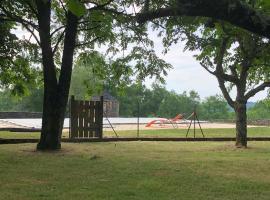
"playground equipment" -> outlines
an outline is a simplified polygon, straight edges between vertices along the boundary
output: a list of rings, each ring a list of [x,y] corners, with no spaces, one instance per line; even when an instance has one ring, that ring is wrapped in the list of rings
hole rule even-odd
[[[187,138],[189,133],[189,132],[191,128],[192,123],[193,125],[194,139],[196,135],[196,123],[198,123],[202,136],[205,137],[205,136],[201,127],[200,122],[197,115],[196,110],[196,108],[194,108],[194,110],[191,114],[190,116],[189,116],[185,119],[183,115],[179,114],[175,116],[175,117],[171,119],[163,118],[155,120],[150,121],[146,126],[147,127],[152,127],[157,124],[160,128],[164,128],[168,127],[166,125],[170,124],[174,127],[172,128],[178,128],[178,125],[181,120],[185,122],[186,125],[188,121],[186,121],[190,119],[189,126],[188,124],[188,129],[186,135]]]
[[[187,122],[183,115],[181,114],[177,114],[174,118],[170,119],[166,118],[162,118],[150,121],[146,126],[147,127],[154,127],[152,126],[157,125],[161,128],[166,128],[168,124],[169,125],[172,125],[174,129],[175,128],[179,128],[178,127],[179,122],[183,121],[186,125],[187,123]]]
[[[189,118],[191,118],[190,123],[186,134],[186,138],[188,135],[192,124],[193,122],[194,137],[195,139],[196,129],[196,120],[198,124],[203,137],[205,137],[205,136],[201,127],[196,111],[196,109],[194,109],[194,110],[190,116]]]

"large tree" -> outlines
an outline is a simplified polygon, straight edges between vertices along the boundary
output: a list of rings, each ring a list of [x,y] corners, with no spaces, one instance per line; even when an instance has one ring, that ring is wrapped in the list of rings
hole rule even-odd
[[[177,27],[171,26],[170,31],[166,32],[169,36],[166,40],[171,40],[176,41],[180,38],[186,41],[186,49],[198,52],[196,56],[197,60],[199,60],[202,67],[217,78],[218,83],[224,97],[230,106],[234,109],[236,116],[236,147],[247,147],[247,124],[246,105],[248,100],[259,92],[270,86],[270,61],[269,56],[270,48],[269,41],[249,32],[232,26],[226,23],[217,21],[210,27],[202,20],[198,20],[198,26],[194,25],[192,29],[189,25]],[[236,94],[235,96],[231,94],[231,90],[234,90]],[[183,34],[176,34],[181,30]],[[167,45],[171,43],[167,41]]]
[[[2,0],[0,6],[0,18],[1,22],[9,23],[9,27],[4,29],[10,33],[19,28],[30,33],[29,37],[20,38],[15,35],[5,34],[14,37],[18,40],[28,44],[37,46],[37,60],[41,61],[42,65],[44,88],[43,110],[41,138],[37,148],[41,150],[46,149],[59,149],[61,146],[61,137],[66,106],[68,101],[69,90],[74,56],[86,49],[91,50],[95,48],[95,44],[107,44],[109,52],[114,54],[121,51],[126,56],[121,56],[113,65],[114,74],[121,79],[121,75],[130,69],[126,64],[133,60],[144,58],[144,60],[140,60],[135,66],[137,74],[142,78],[150,74],[156,73],[157,76],[161,76],[164,68],[169,67],[164,62],[157,58],[152,50],[144,47],[152,44],[144,34],[145,28],[142,26],[136,26],[130,19],[127,13],[133,5],[132,1],[114,1],[110,0],[106,1],[52,0],[16,0],[14,1]],[[16,60],[16,53],[6,50],[3,57],[12,63]],[[128,43],[136,43],[135,47],[128,52]],[[11,45],[11,49],[15,48],[22,53],[22,48]],[[1,72],[8,67],[8,64],[1,66]],[[10,76],[7,72],[5,77]],[[25,55],[32,55],[31,51],[30,53]],[[27,69],[21,65],[22,69]]]
[[[269,53],[270,47],[269,42],[255,35],[237,29],[226,25],[221,25],[220,34],[215,31],[217,41],[213,41],[210,37],[211,34],[207,34],[205,42],[209,44],[200,44],[203,50],[201,55],[197,57],[201,62],[201,64],[206,70],[217,78],[220,88],[229,105],[233,108],[236,114],[236,147],[247,147],[247,116],[246,114],[247,110],[246,105],[248,100],[259,92],[270,86],[270,72],[269,68],[270,66]],[[236,91],[236,95],[234,99],[230,94],[230,90],[234,88]],[[213,45],[212,48],[208,45]],[[217,46],[213,44],[216,42]],[[229,85],[225,86],[227,82]]]

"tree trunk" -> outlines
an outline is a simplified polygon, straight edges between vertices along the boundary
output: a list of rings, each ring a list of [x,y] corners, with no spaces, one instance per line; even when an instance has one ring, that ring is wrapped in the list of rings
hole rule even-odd
[[[247,146],[247,123],[246,106],[246,102],[237,102],[237,100],[235,104],[236,122],[236,147],[242,148],[246,148]]]
[[[61,109],[55,105],[57,105],[56,101],[52,101],[48,99],[53,99],[53,95],[47,95],[51,97],[52,98],[46,98],[44,97],[43,109],[42,124],[42,128],[40,140],[37,146],[38,151],[39,150],[53,150],[60,149],[61,147],[61,141],[62,123],[61,123],[64,119],[65,118],[61,118]],[[56,95],[54,99],[58,98],[57,97]],[[46,93],[45,90],[44,93]]]
[[[44,98],[43,105],[42,128],[40,140],[37,146],[37,150],[56,150],[61,148],[61,139],[64,120],[66,107],[67,106],[70,83],[72,70],[73,60],[78,22],[78,18],[70,12],[68,12],[67,17],[67,23],[65,31],[64,47],[60,75],[58,82],[57,80],[55,67],[53,57],[52,49],[50,43],[50,33],[48,24],[50,19],[47,13],[47,18],[44,19],[44,7],[42,6],[43,2],[41,0],[36,4],[38,5],[39,17],[40,37],[42,52],[43,67],[44,79]]]

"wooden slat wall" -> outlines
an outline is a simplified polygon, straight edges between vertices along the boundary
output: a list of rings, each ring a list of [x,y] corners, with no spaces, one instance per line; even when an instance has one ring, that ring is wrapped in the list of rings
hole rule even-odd
[[[70,121],[71,131],[71,135],[70,133],[71,138],[90,138],[95,137],[102,138],[103,115],[103,97],[101,97],[101,101],[85,101],[75,100],[74,96],[71,97],[70,106],[71,117]]]

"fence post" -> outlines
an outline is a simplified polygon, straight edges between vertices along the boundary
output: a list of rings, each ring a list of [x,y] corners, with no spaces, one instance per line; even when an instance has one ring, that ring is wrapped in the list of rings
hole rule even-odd
[[[74,135],[74,130],[73,125],[74,127],[73,123],[74,113],[74,104],[75,98],[73,94],[70,99],[70,121],[69,119],[70,126],[70,130],[69,137],[71,138],[75,138],[73,137]]]
[[[103,113],[104,99],[102,95],[100,98],[100,117],[99,115],[100,121],[100,125],[99,123],[100,128],[99,133],[100,131],[99,138],[102,139],[103,137]]]

